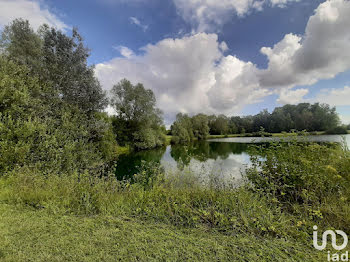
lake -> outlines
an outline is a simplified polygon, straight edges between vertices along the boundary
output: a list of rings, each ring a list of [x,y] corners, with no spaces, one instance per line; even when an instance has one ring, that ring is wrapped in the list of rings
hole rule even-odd
[[[129,154],[120,156],[117,162],[117,167],[116,174],[119,179],[128,178],[137,173],[141,165],[142,161],[152,165],[159,164],[165,169],[166,173],[187,172],[193,174],[202,179],[206,180],[212,177],[221,178],[225,180],[230,179],[240,180],[245,169],[250,163],[250,156],[248,152],[249,145],[283,140],[286,141],[293,139],[304,140],[315,142],[342,142],[344,138],[346,143],[350,148],[350,135],[317,135],[319,136],[296,137],[286,137],[282,138],[276,137],[268,137],[264,138],[258,137],[241,137],[233,138],[213,139],[205,141],[197,141],[187,145],[171,145],[166,147],[137,152],[133,152]]]

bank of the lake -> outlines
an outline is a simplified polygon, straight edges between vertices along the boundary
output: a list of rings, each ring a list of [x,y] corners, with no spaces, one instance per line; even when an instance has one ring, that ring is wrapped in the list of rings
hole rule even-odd
[[[249,148],[255,144],[258,145],[264,143],[286,141],[302,141],[317,142],[321,143],[326,142],[331,142],[342,143],[344,138],[348,146],[350,146],[350,135],[317,135],[299,136],[295,135],[287,136],[280,136],[276,134],[272,137],[244,137],[238,136],[224,137],[210,136],[207,140],[201,141],[194,141],[185,145],[177,144],[173,144],[149,150],[130,152],[128,154],[120,155],[116,167],[116,174],[119,179],[129,178],[138,172],[143,165],[159,165],[163,167],[166,173],[171,173],[188,172],[196,176],[204,182],[202,183],[207,183],[214,179],[225,179],[231,182],[234,178],[238,184],[246,168],[251,163],[250,159],[251,155]]]
[[[189,260],[196,261],[253,261],[320,261],[326,259],[327,251],[320,252],[312,247],[313,225],[318,225],[321,232],[332,227],[350,233],[350,195],[349,190],[350,158],[349,151],[336,145],[327,146],[314,143],[308,144],[293,143],[285,146],[270,146],[264,150],[264,161],[252,153],[252,166],[247,173],[248,182],[239,187],[221,183],[221,179],[215,179],[205,187],[191,173],[181,172],[165,175],[163,170],[154,165],[137,173],[133,181],[117,181],[114,176],[96,177],[86,174],[45,176],[31,168],[19,169],[0,179],[0,259],[4,261],[94,261],[99,260],[148,261],[152,260],[179,261]]]

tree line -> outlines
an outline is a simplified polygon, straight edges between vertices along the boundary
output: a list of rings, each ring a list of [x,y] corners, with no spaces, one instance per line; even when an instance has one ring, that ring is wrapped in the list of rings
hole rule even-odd
[[[191,117],[186,114],[178,114],[174,123],[171,127],[171,133],[173,136],[172,143],[185,143],[197,139],[204,139],[209,135],[247,134],[248,133],[254,136],[265,135],[269,135],[269,133],[294,132],[303,131],[313,132],[318,131],[325,131],[328,133],[337,133],[346,134],[350,126],[340,126],[340,120],[335,108],[326,104],[314,103],[316,104],[305,103],[301,103],[297,105],[291,105],[287,104],[282,107],[278,107],[271,113],[266,109],[255,115],[251,116],[234,116],[230,117],[223,115],[209,115],[199,114]]]

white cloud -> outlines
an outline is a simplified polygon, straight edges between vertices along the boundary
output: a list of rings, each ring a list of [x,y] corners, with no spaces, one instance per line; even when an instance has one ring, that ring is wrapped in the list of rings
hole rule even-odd
[[[154,45],[149,45],[143,48],[145,54],[128,58],[117,58],[96,66],[96,74],[104,87],[108,90],[115,84],[125,77],[135,83],[142,82],[146,88],[150,88],[155,92],[159,107],[164,110],[167,119],[172,118],[177,112],[194,113],[202,112],[211,113],[221,112],[236,113],[243,105],[255,102],[261,97],[266,95],[266,90],[259,90],[258,81],[252,77],[255,66],[251,63],[246,63],[232,56],[224,57],[221,50],[223,45],[219,43],[217,35],[203,33],[177,39],[165,39]]]
[[[341,114],[339,116],[342,123],[345,124],[350,124],[350,113],[349,115],[345,115]]]
[[[304,36],[298,36],[291,34],[286,35],[283,40],[278,43],[272,48],[262,47],[261,52],[267,56],[269,60],[269,64],[268,69],[260,72],[262,86],[279,87],[293,87],[299,85],[311,85],[322,79],[334,78],[337,74],[350,69],[350,29],[350,1],[344,0],[329,0],[319,5],[315,11],[315,15],[311,16],[307,24]]]
[[[318,102],[330,104],[332,106],[350,106],[350,87],[348,86],[343,87],[345,88],[331,89],[322,89],[319,94],[318,94],[314,100]]]
[[[116,50],[119,51],[122,56],[126,58],[130,58],[134,56],[135,55],[133,51],[127,47],[123,46],[118,46],[116,47],[112,47]]]
[[[237,114],[245,105],[259,102],[263,98],[271,94],[279,94],[278,103],[297,103],[305,100],[304,96],[309,93],[307,88],[295,89],[299,85],[311,85],[322,79],[332,78],[339,73],[350,69],[350,1],[344,0],[328,0],[320,5],[309,19],[304,35],[287,34],[282,40],[272,47],[263,47],[260,51],[268,57],[268,69],[259,69],[253,63],[242,61],[232,55],[225,56],[224,52],[228,49],[227,45],[219,42],[216,34],[201,33],[177,39],[165,39],[153,45],[148,45],[142,48],[144,55],[129,55],[124,51],[124,58],[116,58],[96,66],[96,73],[105,89],[109,90],[112,86],[125,77],[135,83],[142,82],[146,88],[150,88],[155,92],[159,106],[165,113],[166,119],[171,120],[177,112],[197,113],[201,112],[214,113]],[[334,95],[339,91],[331,91],[328,96]],[[317,99],[322,100],[322,96]]]
[[[146,31],[148,29],[148,25],[145,25],[140,22],[140,20],[135,17],[131,17],[129,18],[131,23],[139,27],[144,31]]]
[[[303,89],[291,90],[287,89],[283,89],[280,91],[280,95],[277,101],[278,103],[283,104],[297,104],[303,101],[305,95],[306,95],[310,92],[308,91],[310,90],[306,89],[301,88]]]
[[[261,11],[265,5],[270,4],[268,5],[279,7],[285,7],[287,3],[300,0],[222,0],[218,1],[212,0],[173,0],[176,7],[179,13],[186,21],[191,23],[195,27],[197,32],[212,31],[216,28],[221,26],[229,20],[234,15],[243,16],[252,11]]]
[[[70,28],[46,7],[38,1],[32,0],[0,0],[0,27],[8,24],[12,21],[17,18],[22,18],[28,20],[33,28],[36,29],[41,25],[45,23],[58,29],[63,30]]]
[[[286,5],[290,2],[294,2],[293,1],[299,2],[301,0],[270,0],[272,6],[277,6],[282,8],[287,6]]]

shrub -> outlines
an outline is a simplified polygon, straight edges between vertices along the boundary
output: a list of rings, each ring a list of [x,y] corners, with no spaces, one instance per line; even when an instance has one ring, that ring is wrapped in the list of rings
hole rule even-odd
[[[332,145],[328,146],[316,144],[308,144],[293,142],[288,144],[274,144],[267,147],[255,149],[254,155],[252,158],[253,166],[247,170],[247,177],[252,184],[255,191],[262,192],[271,196],[284,203],[316,203],[322,200],[326,196],[332,195],[339,196],[346,193],[350,180],[349,172],[350,168],[350,154],[347,150],[343,150],[340,145]]]
[[[340,126],[336,127],[332,129],[327,130],[326,133],[327,134],[348,134],[346,126]]]

